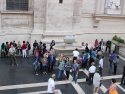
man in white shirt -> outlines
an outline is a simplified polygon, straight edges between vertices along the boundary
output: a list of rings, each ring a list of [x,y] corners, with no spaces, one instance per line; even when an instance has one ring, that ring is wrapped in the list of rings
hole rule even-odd
[[[90,68],[89,69],[89,75],[88,73],[89,77],[89,83],[87,84],[91,85],[92,82],[93,84],[93,78],[94,74],[96,71],[95,63],[93,61],[92,64]]]
[[[75,59],[76,60],[78,58],[79,54],[77,47],[74,52],[73,50],[73,64]]]
[[[52,78],[49,78],[48,83],[48,89],[47,90],[49,94],[58,94],[55,90],[55,84],[54,80],[55,78],[55,74],[52,74]]]
[[[104,58],[106,57],[102,56],[101,60],[99,62],[99,67],[100,75],[102,78],[102,71],[104,63]]]

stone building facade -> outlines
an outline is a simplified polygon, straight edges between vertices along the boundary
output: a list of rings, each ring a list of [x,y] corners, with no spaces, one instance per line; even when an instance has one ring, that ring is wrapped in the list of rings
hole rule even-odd
[[[35,40],[44,42],[48,44],[50,43],[52,39],[55,40],[57,45],[59,44],[59,45],[63,43],[63,36],[71,34],[75,36],[77,40],[77,43],[80,45],[82,41],[87,42],[92,44],[95,39],[99,39],[99,40],[103,38],[105,40],[110,39],[116,34],[124,39],[125,35],[125,0],[28,0],[28,10],[8,10],[7,7],[7,0],[0,0],[0,42],[11,41],[15,40],[16,42],[25,40],[30,42],[31,43],[35,42],[33,41]],[[13,1],[15,0],[11,0],[9,1]],[[18,0],[16,1],[20,1],[22,0]]]

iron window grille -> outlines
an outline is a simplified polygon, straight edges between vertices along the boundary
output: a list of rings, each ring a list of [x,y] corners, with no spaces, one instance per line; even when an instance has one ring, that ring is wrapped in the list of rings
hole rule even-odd
[[[24,10],[28,11],[28,0],[6,0],[6,9],[9,10]]]

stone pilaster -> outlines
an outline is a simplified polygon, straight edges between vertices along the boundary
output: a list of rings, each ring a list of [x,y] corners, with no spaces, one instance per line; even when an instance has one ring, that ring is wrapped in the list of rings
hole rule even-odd
[[[104,12],[105,0],[96,0],[96,5],[95,14],[104,14]]]
[[[125,15],[125,0],[124,2],[122,14],[123,15]]]
[[[76,33],[81,31],[81,18],[82,4],[82,0],[72,0],[74,1],[73,14],[73,31]]]
[[[43,33],[41,32],[45,31],[45,25],[46,11],[46,1],[48,0],[34,0],[34,29],[33,33]]]

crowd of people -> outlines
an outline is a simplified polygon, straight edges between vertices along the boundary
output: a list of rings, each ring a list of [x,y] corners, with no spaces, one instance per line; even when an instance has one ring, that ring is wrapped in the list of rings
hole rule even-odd
[[[96,39],[93,46],[91,47],[89,47],[87,43],[85,45],[84,42],[82,42],[83,52],[80,54],[79,50],[76,48],[73,52],[73,59],[71,60],[68,58],[70,57],[64,56],[62,53],[59,58],[58,56],[58,62],[57,60],[56,62],[56,57],[53,50],[53,46],[55,46],[55,41],[53,40],[51,41],[49,50],[47,50],[46,44],[41,42],[38,43],[35,39],[35,41],[33,44],[33,51],[32,53],[35,57],[35,59],[33,63],[34,69],[34,73],[37,77],[38,73],[38,67],[40,64],[40,72],[41,70],[43,74],[47,74],[47,72],[52,72],[53,70],[53,68],[56,63],[57,62],[58,68],[57,81],[64,80],[69,80],[69,77],[71,70],[72,72],[73,77],[72,82],[73,80],[76,84],[77,83],[77,79],[79,75],[79,70],[80,68],[85,69],[88,65],[89,67],[87,81],[88,85],[91,85],[93,82],[94,88],[93,93],[96,94],[98,94],[99,88],[101,85],[101,79],[103,79],[103,74],[104,62],[105,56],[104,58],[103,54],[108,48],[109,54],[109,63],[110,61],[109,67],[111,71],[114,65],[114,70],[113,74],[115,75],[117,71],[117,66],[119,62],[119,57],[118,55],[116,56],[114,51],[113,50],[111,54],[111,46],[112,44],[110,40],[109,40],[105,43],[102,38],[100,42]],[[19,41],[16,45],[15,41],[8,43],[7,41],[5,45],[4,42],[1,46],[1,57],[4,58],[5,58],[5,56],[9,54],[11,61],[12,66],[17,65],[18,65],[15,55],[21,53],[23,58],[30,56],[29,55],[29,51],[31,48],[30,44],[27,40],[27,42],[23,41],[22,45]],[[118,94],[115,83],[117,81],[114,79],[111,80],[112,83],[106,94]],[[121,82],[122,86],[124,84],[125,86],[125,65],[123,69],[124,70],[123,75]],[[98,65],[98,67],[95,66],[95,60],[96,58],[100,59]],[[54,84],[55,83],[51,80],[54,79],[55,79],[55,75],[56,74],[52,75],[52,79],[50,79],[48,80]],[[52,87],[53,90],[49,93],[54,93],[54,87]],[[111,93],[111,92],[115,92],[116,93]],[[65,72],[66,76],[64,74]],[[106,45],[106,49],[105,47]],[[101,60],[100,58],[101,56]]]

